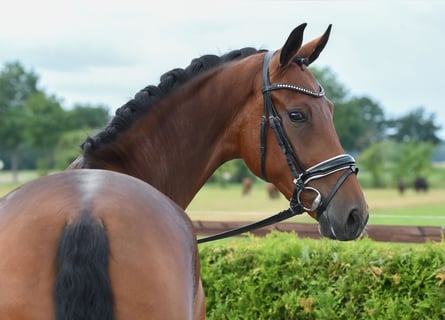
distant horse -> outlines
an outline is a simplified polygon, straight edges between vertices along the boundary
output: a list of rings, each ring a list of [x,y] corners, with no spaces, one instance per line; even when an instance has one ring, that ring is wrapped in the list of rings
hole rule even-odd
[[[416,192],[427,192],[429,188],[429,187],[428,183],[426,179],[422,177],[417,177],[414,181],[414,188]]]
[[[279,196],[279,191],[277,187],[271,183],[267,183],[266,185],[266,189],[269,197],[271,199],[277,199]]]
[[[406,185],[403,179],[399,179],[397,185],[398,189],[400,194],[403,195],[406,188]]]
[[[245,196],[249,195],[250,194],[253,183],[253,182],[252,178],[248,177],[244,177],[242,181],[242,195]]]
[[[305,210],[319,221],[321,234],[332,239],[351,240],[361,236],[368,219],[367,205],[355,174],[353,158],[343,152],[333,124],[333,106],[325,96],[324,91],[307,68],[319,55],[328,41],[330,28],[319,38],[302,46],[304,23],[293,30],[282,48],[275,52],[259,51],[249,48],[232,51],[220,57],[209,55],[193,60],[189,68],[173,70],[163,75],[159,86],[148,86],[117,111],[115,116],[105,129],[82,144],[83,154],[70,166],[70,170],[33,181],[5,196],[0,202],[0,319],[205,319],[205,300],[199,272],[199,260],[195,236],[190,220],[183,211],[209,177],[222,163],[235,158],[242,158],[252,172],[274,184],[291,202],[292,206]]]

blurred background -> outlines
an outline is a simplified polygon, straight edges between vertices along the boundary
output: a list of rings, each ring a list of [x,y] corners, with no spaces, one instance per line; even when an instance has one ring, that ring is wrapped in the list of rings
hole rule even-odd
[[[331,38],[326,48],[311,70],[327,91],[327,96],[335,105],[334,121],[344,149],[356,157],[360,171],[359,178],[371,207],[371,223],[445,225],[445,111],[441,94],[445,62],[441,57],[445,49],[442,34],[445,29],[445,3],[438,1],[305,1],[171,2],[151,4],[146,1],[131,0],[117,3],[83,0],[72,2],[45,0],[30,3],[19,0],[3,4],[0,14],[0,196],[24,182],[39,176],[65,169],[80,153],[79,146],[85,138],[105,126],[116,110],[147,84],[158,84],[161,75],[173,68],[187,66],[193,58],[206,54],[223,54],[231,50],[248,46],[273,50],[281,47],[294,27],[304,22],[308,23],[305,34],[307,42],[321,35],[329,24],[333,24]],[[273,188],[252,175],[241,161],[234,160],[220,167],[187,210],[196,219],[253,219],[284,209],[288,203]]]

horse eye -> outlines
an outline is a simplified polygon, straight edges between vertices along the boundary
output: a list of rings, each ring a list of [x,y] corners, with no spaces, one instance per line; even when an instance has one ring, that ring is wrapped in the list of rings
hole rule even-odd
[[[304,113],[300,111],[293,111],[288,113],[289,119],[293,122],[304,122],[306,121],[306,117]]]

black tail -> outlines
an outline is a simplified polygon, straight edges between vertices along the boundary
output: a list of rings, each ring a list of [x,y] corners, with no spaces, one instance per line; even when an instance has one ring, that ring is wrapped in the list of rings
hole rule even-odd
[[[113,320],[113,299],[108,270],[108,259],[109,253],[108,240],[103,226],[100,221],[84,216],[77,221],[66,225],[61,237],[57,254],[58,270],[55,281],[54,294],[56,320]]]

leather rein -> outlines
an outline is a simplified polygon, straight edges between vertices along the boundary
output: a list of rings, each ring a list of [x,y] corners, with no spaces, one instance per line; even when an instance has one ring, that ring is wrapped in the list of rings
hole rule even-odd
[[[295,153],[282,125],[282,121],[273,103],[270,91],[281,90],[289,90],[312,96],[318,98],[325,96],[325,92],[321,85],[319,85],[320,91],[316,92],[306,88],[290,84],[282,83],[271,84],[269,78],[269,65],[274,52],[271,51],[266,53],[263,63],[262,71],[263,83],[262,91],[264,102],[264,111],[261,122],[260,139],[261,168],[263,179],[267,180],[266,173],[266,134],[267,122],[273,131],[279,145],[286,158],[289,167],[294,177],[293,181],[295,188],[291,199],[289,208],[260,221],[223,232],[207,237],[198,239],[197,243],[203,243],[229,237],[267,226],[290,218],[308,211],[317,211],[316,217],[318,221],[335,194],[351,173],[357,174],[358,170],[355,166],[355,160],[350,154],[341,154],[321,162],[307,169],[302,165]],[[342,170],[346,170],[337,182],[327,197],[323,200],[321,194],[317,189],[307,185],[311,180],[319,179]],[[301,200],[301,194],[304,192],[313,192],[315,196],[310,207],[306,207]],[[302,60],[298,60],[297,63],[301,63]]]

